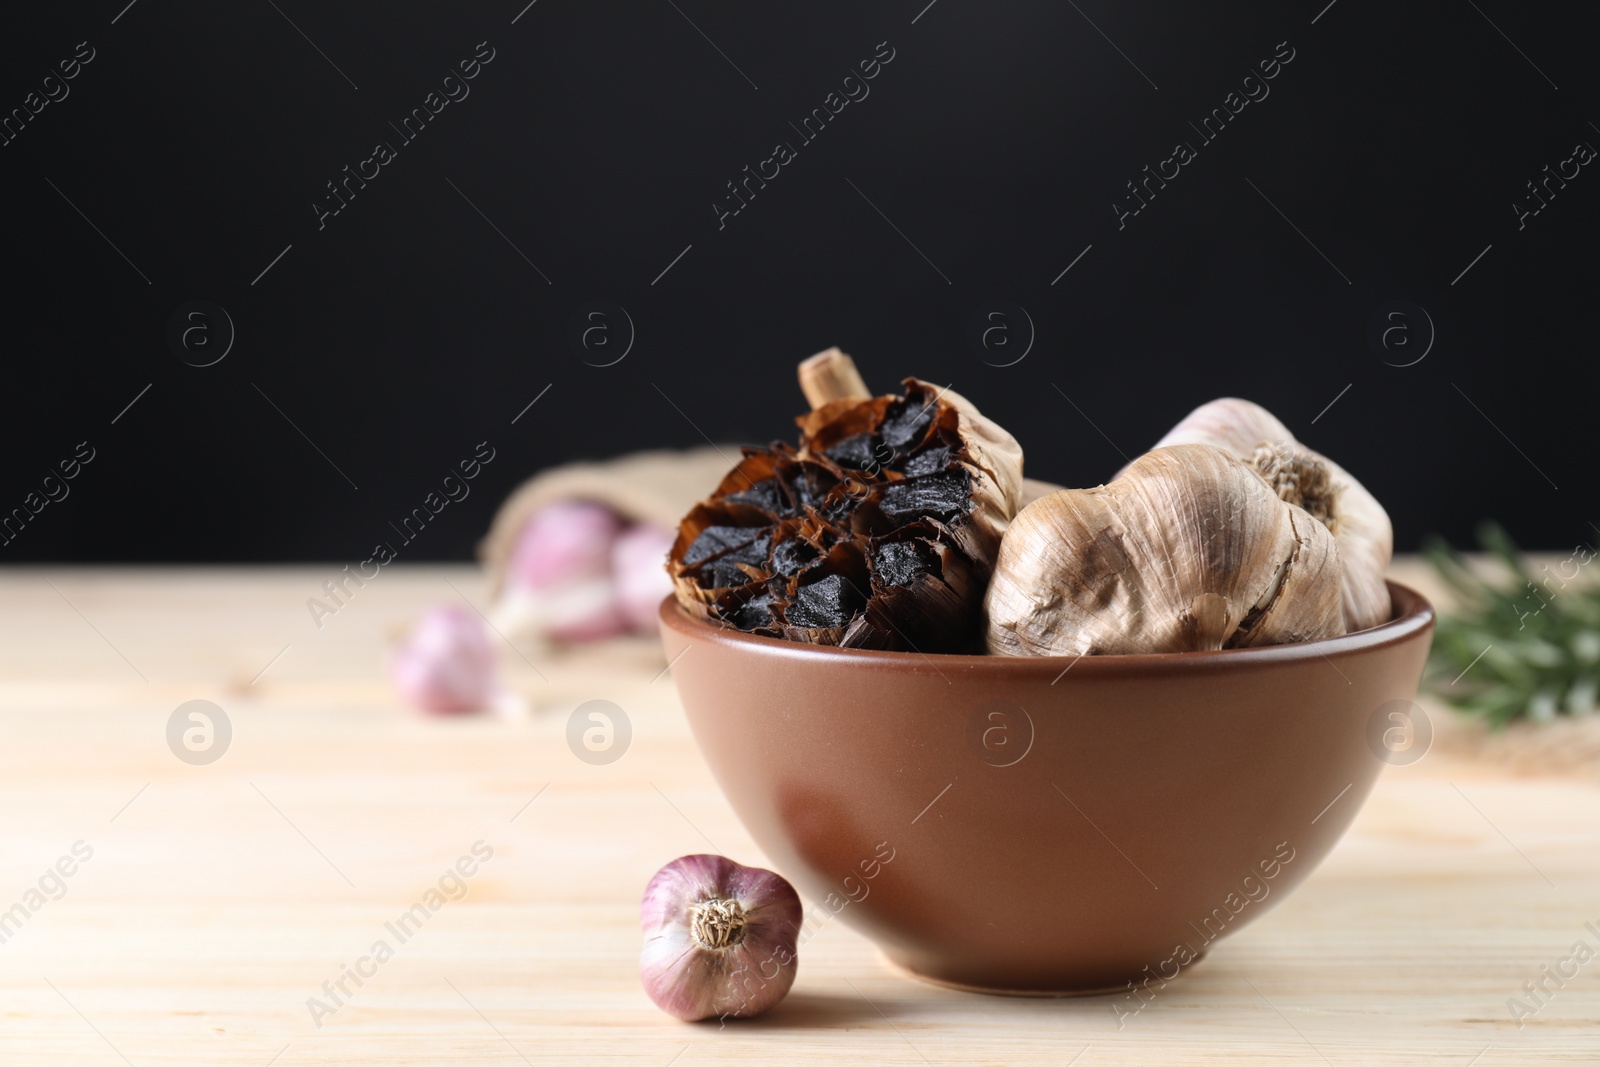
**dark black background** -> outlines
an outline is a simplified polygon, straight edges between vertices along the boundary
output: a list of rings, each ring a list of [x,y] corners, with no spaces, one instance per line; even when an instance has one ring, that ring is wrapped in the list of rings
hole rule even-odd
[[[11,561],[359,559],[483,440],[498,453],[472,491],[407,548],[407,559],[465,557],[505,492],[541,465],[644,447],[791,437],[796,359],[837,343],[881,390],[908,373],[955,386],[1024,442],[1030,474],[1079,486],[1104,480],[1198,402],[1229,393],[1256,399],[1363,479],[1392,512],[1402,550],[1434,531],[1465,543],[1478,519],[1496,516],[1530,547],[1563,548],[1593,536],[1593,265],[1600,173],[1589,166],[1520,232],[1512,206],[1527,181],[1599,138],[1592,6],[1439,2],[988,3],[954,0],[794,5],[546,0],[486,4],[198,2],[112,0],[31,7],[0,39],[0,110],[10,111],[85,39],[98,55],[0,156],[5,208],[6,412],[0,427],[0,511],[10,511],[85,439],[97,458],[3,550]],[[399,157],[320,232],[312,205],[346,164],[353,165],[483,40],[496,57]],[[1296,57],[1194,162],[1119,232],[1113,202],[1284,41]],[[885,40],[895,59],[723,230],[711,206],[746,163],[753,167]],[[185,365],[165,342],[171,312],[196,298],[226,307],[238,331],[228,358],[206,369]],[[1370,315],[1396,297],[1426,308],[1438,338],[1422,363],[1388,367],[1363,339]],[[997,298],[1026,307],[1038,338],[1020,364],[991,367],[966,345],[972,311]],[[638,336],[624,361],[587,366],[565,340],[573,309],[598,298],[625,306]]]

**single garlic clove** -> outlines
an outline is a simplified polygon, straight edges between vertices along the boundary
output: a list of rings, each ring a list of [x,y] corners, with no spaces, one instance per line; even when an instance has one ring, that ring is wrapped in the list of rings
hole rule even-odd
[[[796,945],[803,915],[799,896],[787,881],[771,871],[743,866],[722,856],[701,854],[680,857],[658,871],[646,888],[641,905],[641,927],[645,940],[640,961],[641,978],[649,998],[662,1010],[684,1021],[694,1021],[716,1017],[750,1017],[770,1009],[788,993],[797,971]]]
[[[629,627],[640,633],[654,633],[657,626],[657,613],[662,599],[672,592],[673,586],[663,567],[676,536],[676,532],[648,523],[638,523],[626,529],[612,545],[611,571],[615,587],[616,604],[622,618]]]
[[[1266,409],[1245,399],[1222,398],[1196,408],[1160,440],[1156,447],[1178,444],[1209,444],[1219,447],[1252,464],[1287,501],[1305,506],[1334,533],[1343,567],[1342,610],[1347,631],[1364,629],[1387,621],[1392,609],[1384,576],[1393,553],[1393,530],[1385,509],[1354,477],[1337,464],[1297,441],[1287,427]]]
[[[498,690],[494,651],[477,616],[455,606],[442,606],[429,610],[414,626],[395,653],[390,664],[391,679],[402,697],[410,704],[431,712],[448,714],[478,711],[490,705]]]
[[[600,504],[581,500],[561,500],[546,505],[531,515],[518,536],[510,561],[509,574],[511,582],[524,588],[536,590],[605,576],[609,571],[612,546],[622,528],[622,522],[611,510]]]
[[[1137,459],[1109,484],[1086,490],[1065,490],[1039,498],[1017,515],[1006,533],[985,601],[990,652],[1003,655],[1126,654],[1211,650],[1320,639],[1342,633],[1339,559],[1332,534],[1300,507],[1282,501],[1250,466],[1221,449],[1206,444],[1158,448]]]

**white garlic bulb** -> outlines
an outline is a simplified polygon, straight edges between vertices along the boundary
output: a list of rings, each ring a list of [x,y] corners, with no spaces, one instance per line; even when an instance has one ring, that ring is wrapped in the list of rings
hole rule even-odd
[[[1304,506],[1333,532],[1344,571],[1342,594],[1343,616],[1347,632],[1363,629],[1388,621],[1392,610],[1384,576],[1393,553],[1393,532],[1388,515],[1372,494],[1342,467],[1297,441],[1285,425],[1262,406],[1237,398],[1221,398],[1196,408],[1159,441],[1156,447],[1181,444],[1214,444],[1253,465],[1285,500]]]
[[[1339,556],[1331,532],[1302,508],[1282,500],[1257,472],[1223,449],[1208,445],[1182,445],[1156,449],[1138,458],[1109,484],[1087,490],[1064,490],[1039,498],[1017,515],[1004,537],[985,603],[989,652],[1003,655],[1130,654],[1210,650],[1316,640],[1342,633]]]

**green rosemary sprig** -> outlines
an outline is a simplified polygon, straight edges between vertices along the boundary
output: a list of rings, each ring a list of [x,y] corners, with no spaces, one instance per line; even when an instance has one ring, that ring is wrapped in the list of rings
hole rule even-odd
[[[1594,713],[1600,689],[1600,586],[1586,568],[1598,553],[1590,544],[1580,545],[1563,561],[1535,569],[1498,524],[1486,523],[1479,530],[1479,542],[1492,556],[1504,575],[1495,579],[1468,565],[1459,553],[1440,539],[1431,539],[1424,547],[1427,558],[1457,599],[1455,610],[1438,619],[1427,675],[1428,686],[1439,697],[1500,727],[1520,718],[1546,722],[1560,715],[1580,716]]]

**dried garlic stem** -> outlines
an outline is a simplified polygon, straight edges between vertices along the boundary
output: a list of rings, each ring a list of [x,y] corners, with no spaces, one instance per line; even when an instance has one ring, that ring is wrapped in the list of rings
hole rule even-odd
[[[798,375],[802,390],[813,411],[830,402],[843,399],[860,400],[870,399],[872,395],[852,359],[836,346],[808,358],[798,365]]]

